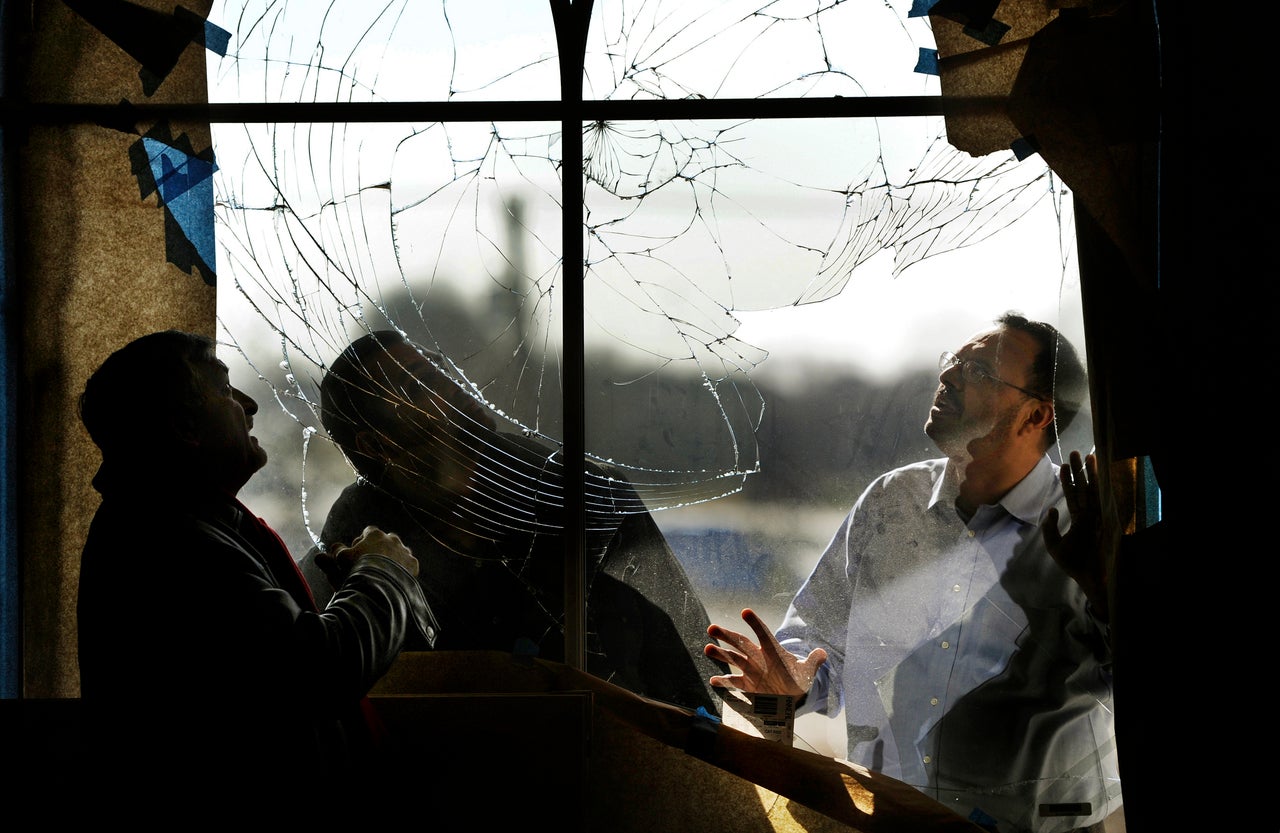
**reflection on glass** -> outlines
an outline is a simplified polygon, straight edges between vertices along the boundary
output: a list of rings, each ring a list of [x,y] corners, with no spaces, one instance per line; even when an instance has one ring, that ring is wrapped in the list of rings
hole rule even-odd
[[[443,355],[412,342],[394,329],[358,336],[326,370],[320,389],[323,427],[359,473],[358,479],[343,490],[327,514],[320,537],[323,547],[351,542],[370,524],[396,532],[420,558],[419,580],[438,624],[437,650],[510,651],[564,662],[565,500],[566,471],[560,450],[527,434],[500,429],[494,413],[448,367]],[[587,470],[586,582],[592,603],[587,619],[586,670],[633,692],[690,709],[718,709],[708,678],[720,669],[692,650],[710,624],[680,564],[637,495],[620,471],[597,463]],[[315,566],[315,549],[304,557],[302,565],[319,603],[326,603],[333,590]]]
[[[920,424],[934,448],[873,480],[834,533],[788,608],[777,634],[784,648],[800,657],[826,652],[821,670],[806,670],[807,709],[843,715],[849,759],[915,785],[967,817],[1009,829],[1067,830],[1099,821],[1120,803],[1110,699],[1108,631],[1092,605],[1105,604],[1105,593],[1088,597],[1050,555],[1039,527],[1055,510],[1065,522],[1068,512],[1052,459],[1057,450],[1057,428],[1070,429],[1084,397],[1084,366],[1056,330],[1007,315],[960,341],[958,363],[946,363],[931,394],[916,405],[928,415]],[[1036,818],[1042,809],[1053,809],[1051,822]],[[966,373],[965,366],[986,368],[985,373]]]
[[[1083,346],[1070,196],[1038,157],[969,157],[948,145],[941,119],[620,120],[583,123],[583,160],[562,160],[559,122],[495,118],[488,122],[216,125],[220,335],[244,353],[242,388],[269,385],[278,403],[274,439],[266,406],[256,420],[273,462],[252,499],[298,551],[332,542],[352,490],[386,499],[423,533],[424,551],[450,551],[540,602],[535,643],[547,656],[563,613],[555,562],[564,478],[564,404],[580,396],[586,415],[589,572],[606,578],[589,600],[588,650],[601,659],[619,637],[597,621],[631,589],[662,610],[702,679],[689,698],[617,672],[617,682],[688,706],[703,702],[705,621],[736,627],[745,606],[776,627],[864,487],[883,471],[939,455],[923,428],[939,378],[938,360],[1011,308],[1052,324]],[[212,19],[238,33],[224,63],[211,65],[212,100],[537,100],[559,95],[548,12],[494,14],[489,4],[406,4],[377,7],[334,1],[319,21],[300,3],[215,9]],[[937,94],[936,78],[915,71],[919,50],[932,46],[926,18],[908,17],[909,4],[827,4],[792,14],[785,4],[597,4],[588,45],[584,94],[598,99]],[[379,424],[362,450],[329,435],[321,384],[349,343],[382,330],[401,333],[416,345],[389,363],[363,359],[356,365]],[[852,754],[843,713],[805,716],[797,720],[795,745],[840,758]],[[561,178],[566,170],[584,175],[582,254],[561,252]],[[584,390],[562,390],[563,334],[581,326],[586,352]],[[1088,405],[1048,452],[1052,462],[1092,445]],[[564,322],[566,281],[581,282],[586,318]],[[446,379],[444,394],[423,377]],[[1113,801],[1119,783],[1100,785]]]

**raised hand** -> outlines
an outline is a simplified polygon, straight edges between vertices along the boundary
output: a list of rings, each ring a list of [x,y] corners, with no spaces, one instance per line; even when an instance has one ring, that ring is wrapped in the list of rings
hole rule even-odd
[[[400,564],[414,576],[418,575],[419,563],[410,550],[395,533],[387,533],[374,526],[367,526],[350,545],[332,544],[316,555],[315,561],[334,587],[341,585],[360,556],[371,553],[385,556]]]
[[[708,644],[704,649],[704,654],[711,659],[723,662],[740,669],[740,673],[709,677],[712,686],[729,687],[752,693],[784,694],[799,697],[808,691],[818,670],[828,657],[824,649],[814,649],[807,657],[802,658],[785,650],[768,627],[755,612],[748,608],[742,611],[742,618],[757,636],[758,644],[746,635],[712,624],[708,629],[708,637],[728,645]]]
[[[1110,491],[1101,488],[1095,454],[1090,453],[1082,459],[1078,451],[1071,451],[1068,462],[1060,467],[1060,477],[1072,523],[1065,535],[1058,532],[1059,515],[1056,509],[1050,508],[1042,525],[1042,533],[1049,553],[1062,568],[1084,591],[1095,614],[1104,621],[1109,620],[1108,582],[1119,545],[1120,528],[1117,510]]]

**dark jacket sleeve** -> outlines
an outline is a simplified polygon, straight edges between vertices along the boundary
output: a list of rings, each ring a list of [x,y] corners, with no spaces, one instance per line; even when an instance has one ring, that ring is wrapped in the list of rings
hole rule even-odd
[[[434,642],[435,628],[428,605],[414,576],[386,556],[370,554],[361,557],[325,607],[318,612],[299,608],[289,596],[247,566],[241,580],[246,584],[239,596],[249,602],[252,615],[227,621],[229,645],[241,644],[246,665],[263,684],[261,691],[289,699],[321,716],[364,696],[407,646]]]
[[[345,581],[336,591],[319,616],[326,633],[326,642],[332,642],[332,654],[337,657],[335,669],[349,680],[357,680],[361,697],[386,672],[402,649],[425,650],[434,646],[437,626],[417,579],[393,560],[379,555],[365,555],[359,559]]]
[[[301,754],[336,749],[333,737],[349,720],[359,701],[394,661],[413,631],[430,629],[429,613],[417,581],[394,561],[374,554],[362,557],[332,606],[316,613],[281,587],[261,556],[245,539],[221,526],[172,515],[157,515],[152,527],[144,527],[132,506],[102,508],[94,520],[82,562],[79,608],[81,688],[92,742],[107,749],[125,744],[137,751],[147,749],[154,760],[213,761],[217,754],[233,755],[239,766],[251,766],[265,750],[291,749]]]

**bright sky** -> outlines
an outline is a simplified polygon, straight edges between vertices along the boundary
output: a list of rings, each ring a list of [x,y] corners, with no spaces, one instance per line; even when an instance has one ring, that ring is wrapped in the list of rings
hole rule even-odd
[[[778,310],[737,313],[743,324],[736,335],[770,351],[771,359],[782,365],[782,358],[839,355],[872,378],[889,378],[906,367],[933,366],[940,351],[957,347],[1009,308],[1054,324],[1082,350],[1084,343],[1079,281],[1074,258],[1062,266],[1056,219],[1047,201],[1014,229],[1009,229],[976,246],[915,264],[896,277],[892,275],[892,254],[887,252],[862,266],[841,294],[827,301]],[[766,361],[762,374],[770,375]]]
[[[733,335],[771,353],[759,372],[765,376],[794,356],[838,356],[870,375],[889,375],[905,366],[930,366],[942,349],[955,347],[999,313],[1011,308],[1055,323],[1079,344],[1083,344],[1074,260],[1064,263],[1051,201],[1043,199],[1031,215],[982,244],[917,263],[895,278],[889,252],[861,265],[842,294],[823,302],[757,311],[732,310],[743,325]],[[454,64],[450,48],[459,44],[454,90],[479,89],[471,98],[546,94],[549,63],[535,63],[551,50],[549,8],[544,4],[442,3],[394,3],[380,10],[356,2],[266,4],[245,0],[250,13],[241,13],[238,3],[219,4],[210,17],[228,28],[261,12],[267,22],[231,45],[232,53],[259,54],[263,33],[272,32],[272,61],[264,65],[279,70],[292,47],[297,64],[272,84],[251,80],[260,67],[252,61],[215,66],[211,83],[237,81],[238,96],[308,82],[325,89],[324,73],[308,72],[304,62],[318,61],[364,79],[376,79],[380,96],[442,98],[448,91],[437,78],[424,78],[423,66],[437,66],[442,80]],[[725,26],[697,36],[694,26],[708,20],[687,2],[644,4],[644,22],[633,21],[623,51],[639,64],[660,67],[664,77],[729,95],[772,88],[759,74],[772,71],[793,79],[806,67],[780,67],[779,55],[813,54],[818,29],[799,18],[770,26],[745,13],[763,3],[717,3],[714,16]],[[823,38],[860,77],[878,77],[865,69],[886,63],[908,66],[917,42],[927,38],[927,23],[917,18],[906,24],[883,7],[850,4],[824,12]],[[834,134],[821,146],[812,133],[790,138],[783,126],[774,138],[750,145],[774,156],[752,159],[765,167],[782,158],[791,181],[850,182],[851,172],[842,170],[853,135]],[[887,75],[876,93],[923,94],[937,88],[935,79],[905,71]],[[320,144],[290,162],[289,176],[325,176],[324,156],[335,152]],[[222,281],[227,290],[219,309],[232,320],[248,315],[246,331],[254,328],[253,313],[244,311],[232,281]],[[918,150],[883,136],[887,164],[911,164]],[[399,256],[407,256],[412,227],[409,214],[397,217]],[[496,68],[533,63],[532,69],[486,87]],[[597,19],[613,21],[617,4],[597,2]],[[765,287],[772,276],[751,276],[749,259],[740,276]],[[472,33],[482,33],[487,42],[480,48],[460,47]],[[375,236],[385,233],[385,219],[369,215]],[[704,67],[733,67],[719,79],[708,77]],[[374,182],[380,174],[364,160],[359,172]],[[395,72],[396,62],[413,60],[414,72]],[[397,167],[394,181],[407,182],[407,167]],[[434,216],[420,221],[428,231],[440,224]],[[768,221],[781,230],[786,210]],[[720,55],[720,59],[690,62],[694,55]],[[686,268],[691,281],[710,274]],[[397,166],[420,158],[407,152]],[[323,31],[324,51],[312,49]],[[605,28],[617,34],[623,28],[614,21]],[[287,27],[272,17],[283,9]],[[397,82],[412,81],[412,87],[396,89]],[[911,3],[893,0],[900,11]],[[840,209],[823,212],[824,222]]]

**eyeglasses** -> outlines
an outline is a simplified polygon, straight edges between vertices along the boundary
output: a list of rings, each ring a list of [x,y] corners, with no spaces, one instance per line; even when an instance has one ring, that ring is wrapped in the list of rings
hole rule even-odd
[[[1048,398],[1025,388],[1018,386],[998,377],[986,366],[975,360],[962,360],[949,350],[940,354],[938,366],[941,373],[959,365],[961,369],[962,375],[966,383],[993,381],[1010,387],[1038,400],[1047,402]]]

